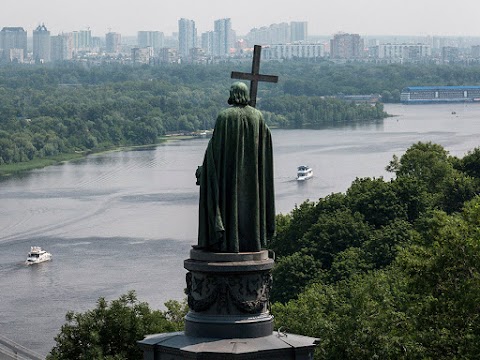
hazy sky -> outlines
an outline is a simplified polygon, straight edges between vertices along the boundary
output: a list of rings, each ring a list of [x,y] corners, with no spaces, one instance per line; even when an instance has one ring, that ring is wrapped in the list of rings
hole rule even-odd
[[[443,35],[480,36],[480,22],[478,18],[480,11],[480,0],[474,0],[342,0],[239,0],[235,1],[227,0],[13,0],[4,5],[0,13],[0,27],[9,26],[22,26],[30,33],[39,23],[44,23],[53,35],[63,32],[91,28],[93,35],[102,36],[109,31],[120,32],[123,36],[136,34],[138,30],[159,30],[168,35],[177,30],[178,19],[182,17],[194,20],[199,34],[213,29],[213,21],[222,18],[232,18],[232,28],[240,35],[244,35],[252,28],[283,22],[298,21],[308,21],[310,35],[331,35],[338,32],[357,33],[361,35]]]

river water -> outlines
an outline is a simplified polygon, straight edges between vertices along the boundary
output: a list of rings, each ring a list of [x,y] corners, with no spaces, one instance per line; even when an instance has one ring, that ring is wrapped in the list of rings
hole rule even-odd
[[[195,168],[201,163],[208,139],[195,139],[184,141],[173,141],[149,150],[116,152],[93,155],[80,160],[29,172],[0,182],[0,334],[41,354],[48,354],[68,310],[82,312],[95,307],[97,299],[102,296],[112,300],[132,289],[136,290],[139,299],[148,302],[152,308],[164,309],[163,303],[170,299],[184,299],[185,273],[183,262],[196,240],[198,189],[195,185]],[[273,130],[275,165],[276,212],[287,213],[307,199],[314,201],[333,192],[344,192],[356,177],[391,177],[384,169],[394,154],[401,155],[412,144],[419,141],[431,141],[442,145],[453,155],[460,156],[480,145],[480,105],[387,105],[386,111],[397,116],[369,124],[342,126],[317,130]],[[53,261],[29,267],[23,264],[31,245],[41,246],[53,254]],[[302,164],[310,165],[314,170],[314,178],[304,183],[296,183],[296,167]]]

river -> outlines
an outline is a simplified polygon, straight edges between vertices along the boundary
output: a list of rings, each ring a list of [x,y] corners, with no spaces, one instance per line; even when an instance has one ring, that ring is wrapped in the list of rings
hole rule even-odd
[[[132,289],[136,290],[139,299],[148,302],[152,308],[164,309],[163,303],[170,299],[184,299],[185,273],[183,262],[196,240],[198,189],[195,185],[195,168],[201,163],[208,138],[170,142],[148,150],[116,152],[92,155],[80,160],[36,170],[0,181],[0,334],[41,354],[47,354],[54,344],[54,338],[63,323],[66,312],[70,310],[81,312],[95,307],[97,299],[102,296],[112,300]],[[480,104],[457,105],[386,105],[386,111],[397,116],[366,124],[334,127],[320,130],[273,130],[276,202],[277,212],[286,213],[307,199],[314,201],[333,192],[345,192],[355,177],[392,177],[384,169],[395,153],[400,157],[408,147],[419,141],[431,141],[442,145],[453,155],[460,156],[480,145]],[[53,254],[53,261],[29,267],[23,264],[31,245],[41,246]],[[310,165],[314,170],[314,178],[304,183],[296,183],[296,167],[302,164]]]

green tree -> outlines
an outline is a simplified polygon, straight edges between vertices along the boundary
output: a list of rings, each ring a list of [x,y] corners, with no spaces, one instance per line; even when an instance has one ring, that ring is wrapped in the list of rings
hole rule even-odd
[[[101,359],[129,360],[134,359],[142,359],[142,354],[136,342],[143,339],[148,334],[183,330],[183,317],[186,313],[187,306],[174,301],[166,302],[167,311],[152,311],[147,303],[139,302],[134,291],[131,291],[108,303],[104,298],[100,298],[95,309],[80,313],[68,312],[66,316],[67,323],[62,326],[59,334],[55,338],[56,344],[47,357],[48,360]]]
[[[334,256],[338,253],[345,250],[350,247],[361,247],[368,238],[371,231],[371,226],[366,223],[362,215],[358,212],[353,212],[350,210],[337,210],[330,213],[321,213],[316,220],[315,224],[309,228],[301,238],[297,242],[298,250],[305,254],[311,255],[322,264],[323,268],[328,269],[331,267]]]
[[[392,184],[385,182],[382,178],[376,179],[365,178],[361,179],[357,178],[347,191],[347,198],[349,202],[351,210],[361,213],[368,223],[376,227],[384,226],[396,219],[406,219],[406,210],[404,205],[398,197]]]
[[[421,228],[421,233],[424,238],[423,244],[406,247],[398,256],[396,264],[406,276],[407,284],[409,313],[415,325],[415,338],[425,349],[423,358],[440,359],[462,358],[467,359],[476,358],[480,352],[480,318],[478,314],[478,305],[480,301],[480,197],[478,196],[465,204],[463,212],[450,215],[440,211],[431,212]]]
[[[478,147],[473,150],[468,152],[461,160],[460,170],[464,172],[468,175],[475,178],[480,179],[480,147]]]
[[[429,142],[425,143],[419,142],[409,148],[399,160],[395,155],[386,170],[394,172],[397,178],[406,177],[413,177],[423,182],[430,193],[435,193],[440,192],[444,180],[453,174],[454,168],[448,157],[448,152],[440,145]]]
[[[320,262],[309,255],[305,255],[298,252],[281,258],[276,261],[273,273],[274,285],[271,292],[271,301],[285,303],[289,300],[294,298],[303,291],[310,282],[321,277],[322,271]]]

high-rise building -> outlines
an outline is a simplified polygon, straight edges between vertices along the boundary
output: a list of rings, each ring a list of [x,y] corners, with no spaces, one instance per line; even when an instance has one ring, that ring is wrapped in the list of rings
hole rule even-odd
[[[110,32],[108,33],[107,33],[105,38],[106,44],[106,53],[111,54],[116,54],[120,52],[121,40],[121,34],[114,32]]]
[[[288,23],[281,23],[279,24],[274,24],[270,25],[269,29],[270,35],[270,44],[286,44],[290,42],[291,36],[291,28]]]
[[[270,28],[268,27],[263,27],[259,28],[254,28],[250,30],[246,37],[248,42],[249,42],[250,46],[257,45],[264,45],[271,44]]]
[[[364,40],[357,34],[353,34],[339,33],[334,35],[334,38],[330,40],[330,54],[331,58],[336,59],[352,59],[359,58],[363,57],[364,45]]]
[[[234,40],[232,37],[231,18],[226,18],[214,21],[214,40],[213,55],[223,57],[230,55],[230,50],[233,46]]]
[[[3,51],[4,57],[7,61],[14,61],[23,62],[23,59],[27,57],[27,32],[21,27],[4,27],[0,32],[0,47]],[[21,52],[21,56],[19,55]]]
[[[60,61],[71,60],[73,56],[73,33],[63,33],[56,36],[51,36],[51,61]]]
[[[164,33],[159,31],[138,31],[137,36],[137,41],[138,47],[143,48],[152,47],[156,53],[161,49],[160,48],[164,47]]]
[[[179,40],[179,55],[185,58],[189,57],[190,50],[196,47],[197,30],[195,26],[195,22],[192,20],[181,18],[178,22],[179,32],[178,36]]]
[[[204,48],[205,53],[210,56],[213,55],[214,51],[213,49],[214,47],[214,33],[213,31],[209,31],[201,34],[201,46],[203,50]]]
[[[74,31],[73,34],[73,46],[75,51],[90,51],[92,45],[92,41],[91,30],[81,30],[79,31]]]
[[[51,56],[51,41],[50,32],[43,23],[37,27],[33,32],[33,57],[36,63],[50,62]]]
[[[290,24],[290,41],[293,42],[303,42],[307,41],[308,31],[307,32],[308,24],[308,23],[304,21],[299,22],[297,21],[292,21]]]
[[[246,37],[247,40],[251,46],[256,45],[270,45],[277,44],[275,45],[304,42],[304,44],[307,40],[307,22],[291,22],[290,24],[286,23],[272,24],[267,27],[255,28],[250,30]]]

